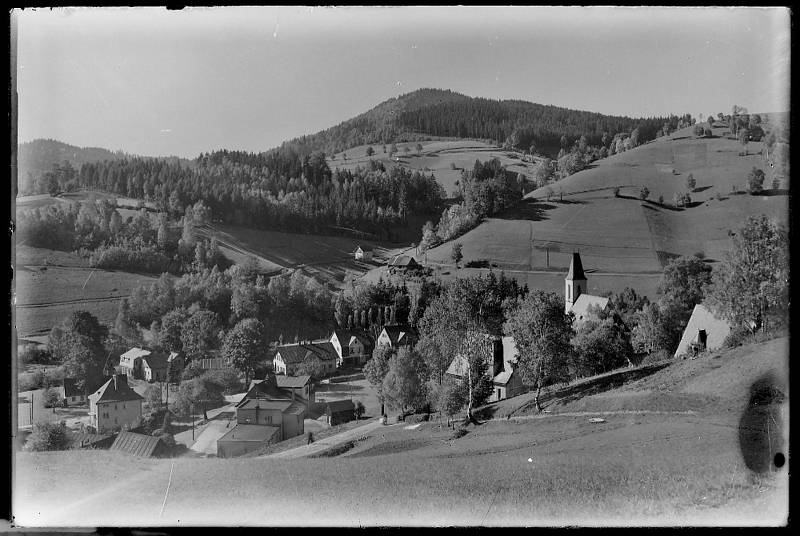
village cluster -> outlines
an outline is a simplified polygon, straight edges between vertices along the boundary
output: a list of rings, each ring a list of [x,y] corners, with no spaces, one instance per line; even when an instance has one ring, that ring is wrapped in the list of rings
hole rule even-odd
[[[234,405],[234,416],[228,425],[229,429],[216,440],[216,456],[230,458],[261,450],[268,446],[306,433],[303,422],[312,414],[322,414],[327,425],[332,426],[355,420],[360,414],[353,399],[316,401],[315,382],[310,375],[299,373],[300,365],[312,358],[321,364],[325,375],[334,381],[339,369],[358,370],[367,363],[376,347],[387,346],[393,349],[412,346],[420,339],[415,329],[407,325],[384,325],[375,341],[366,331],[336,329],[326,338],[285,343],[281,341],[276,345],[270,371],[265,378],[252,380],[244,394]],[[140,456],[158,456],[169,452],[159,437],[137,432],[143,421],[145,399],[130,386],[129,380],[168,383],[175,373],[178,377],[187,364],[181,352],[164,353],[135,347],[122,354],[117,365],[106,368],[104,383],[95,389],[78,390],[74,378],[66,378],[57,389],[63,407],[88,407],[89,426],[74,435],[75,448],[109,448]],[[527,392],[520,373],[515,373],[517,353],[513,337],[482,334],[486,368],[492,387],[489,404]],[[696,305],[674,357],[693,355],[703,350],[720,348],[731,329],[728,323],[716,317],[701,305]],[[566,313],[572,313],[576,324],[588,320],[609,307],[609,298],[589,294],[587,276],[583,269],[580,254],[575,252],[565,278],[564,300]],[[460,354],[454,356],[445,374],[457,379],[465,378],[469,366],[467,357]],[[397,256],[389,265],[391,270],[416,270],[421,267],[410,256]],[[226,365],[221,357],[209,357],[198,360],[201,370],[220,370]],[[364,258],[365,252],[359,248],[355,254]]]

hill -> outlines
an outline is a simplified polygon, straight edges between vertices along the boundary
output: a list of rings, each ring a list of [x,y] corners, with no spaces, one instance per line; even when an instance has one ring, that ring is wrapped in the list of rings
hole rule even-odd
[[[552,414],[495,419],[470,428],[466,436],[453,440],[451,430],[437,420],[414,427],[397,425],[379,427],[337,454],[310,459],[251,458],[147,460],[104,451],[78,451],[16,454],[15,518],[21,525],[171,525],[175,524],[246,525],[577,525],[776,525],[786,523],[788,512],[788,475],[785,467],[772,476],[754,479],[744,463],[739,440],[740,425],[748,407],[750,386],[766,373],[787,379],[788,340],[779,339],[678,363],[624,384],[584,393],[563,405],[551,404]],[[776,449],[787,436],[788,400],[767,405],[778,414],[773,430]],[[108,509],[104,505],[124,502],[126,508]],[[523,396],[502,403],[523,405]],[[788,396],[786,384],[774,386]]]
[[[566,272],[572,251],[580,251],[585,269],[590,270],[589,291],[596,294],[628,285],[650,297],[665,264],[674,257],[702,253],[709,262],[720,261],[730,244],[729,231],[735,231],[749,215],[764,213],[784,223],[788,223],[788,190],[771,190],[768,174],[766,189],[761,195],[744,194],[747,174],[754,166],[769,170],[761,155],[763,142],[749,142],[746,156],[738,156],[743,147],[719,126],[711,138],[698,138],[687,128],[632,149],[595,162],[589,168],[550,185],[530,192],[519,206],[488,220],[455,240],[463,245],[464,262],[485,261],[498,268],[521,271],[529,284],[561,292],[563,280],[553,284],[547,271]],[[686,179],[691,173],[696,181],[691,203],[685,209],[672,207],[672,194],[687,192]],[[427,251],[427,262],[449,265],[452,241]],[[647,202],[637,198],[643,186],[650,191]],[[658,196],[663,196],[665,204],[658,203]]]
[[[316,150],[331,154],[362,145],[428,140],[432,137],[485,140],[500,145],[506,144],[520,150],[527,150],[534,144],[539,153],[555,156],[563,145],[570,145],[583,135],[591,145],[598,145],[605,132],[613,137],[615,133],[630,132],[638,126],[642,140],[652,139],[665,121],[679,118],[633,118],[621,116],[612,116],[516,100],[498,100],[471,97],[447,90],[425,88],[387,100],[367,112],[320,132],[285,142],[281,148],[292,147],[305,154]]]
[[[36,139],[31,141],[18,144],[18,192],[22,195],[34,193],[35,183],[44,173],[52,170],[54,165],[61,165],[66,161],[78,172],[84,163],[121,160],[135,157],[122,151],[111,151],[107,149],[98,147],[79,147],[51,139]],[[174,157],[165,157],[164,160],[172,160],[185,164],[189,164],[187,160]]]

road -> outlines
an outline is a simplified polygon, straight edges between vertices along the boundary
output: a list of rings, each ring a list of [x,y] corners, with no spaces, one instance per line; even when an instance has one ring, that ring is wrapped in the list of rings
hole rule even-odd
[[[380,419],[370,421],[363,425],[316,441],[311,444],[264,456],[260,456],[260,458],[275,458],[290,459],[306,457],[319,453],[329,448],[337,445],[360,437],[384,426],[380,423]]]

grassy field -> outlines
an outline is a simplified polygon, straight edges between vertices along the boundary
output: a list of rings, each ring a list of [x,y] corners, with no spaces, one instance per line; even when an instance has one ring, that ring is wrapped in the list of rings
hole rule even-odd
[[[116,317],[119,298],[130,295],[136,287],[155,281],[154,276],[117,271],[93,269],[76,254],[25,246],[16,248],[15,297],[16,328],[18,337],[45,333],[75,310],[88,310],[104,323],[112,323]]]
[[[633,381],[549,407],[552,413],[495,419],[473,427],[461,439],[452,439],[452,431],[436,420],[411,429],[402,424],[382,427],[355,442],[336,457],[284,460],[266,458],[141,460],[109,452],[19,453],[16,460],[15,514],[20,525],[240,525],[602,525],[781,525],[788,516],[788,484],[786,468],[755,479],[744,464],[737,437],[738,423],[746,402],[748,386],[764,372],[786,373],[788,365],[787,339],[780,339],[687,361],[681,361]],[[124,500],[125,509],[108,509],[100,506]],[[519,397],[502,402],[519,407],[527,402]],[[602,415],[605,422],[590,422],[589,417]]]

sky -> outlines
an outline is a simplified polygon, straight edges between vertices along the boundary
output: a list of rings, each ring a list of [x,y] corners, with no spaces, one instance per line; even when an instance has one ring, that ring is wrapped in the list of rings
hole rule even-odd
[[[16,27],[16,50],[19,142],[48,137],[82,147],[93,146],[143,155],[192,157],[220,148],[261,152],[294,137],[321,131],[366,111],[387,99],[422,88],[448,89],[474,97],[521,100],[609,114],[638,117],[728,112],[735,103],[754,113],[789,110],[790,13],[785,8],[415,7],[360,8],[356,7],[241,7],[237,8],[191,8],[176,12],[158,8],[71,8],[15,10],[11,18]]]

